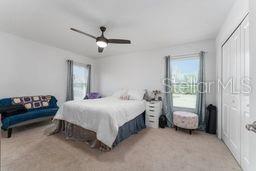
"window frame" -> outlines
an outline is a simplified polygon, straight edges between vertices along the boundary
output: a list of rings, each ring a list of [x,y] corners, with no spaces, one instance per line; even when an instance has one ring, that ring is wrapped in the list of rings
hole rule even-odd
[[[191,59],[195,58],[193,59],[198,59],[198,63],[200,64],[200,57],[197,53],[196,55],[190,55],[175,57],[171,57],[170,63],[171,81],[172,79],[172,72],[173,74],[172,70],[173,71],[172,63],[173,61],[182,60]],[[184,110],[182,111],[192,112],[196,112],[197,105],[198,101],[197,103],[198,98],[197,97],[198,97],[198,93],[196,93],[196,100],[195,108],[186,107],[182,107],[176,106],[173,105],[173,110],[175,111]],[[200,69],[200,65],[198,68],[198,74],[199,76]],[[174,102],[173,94],[175,93],[172,93],[172,101]],[[196,86],[198,83],[198,79],[196,83],[195,82]],[[171,84],[173,85],[174,83],[174,85],[177,84],[172,82]]]

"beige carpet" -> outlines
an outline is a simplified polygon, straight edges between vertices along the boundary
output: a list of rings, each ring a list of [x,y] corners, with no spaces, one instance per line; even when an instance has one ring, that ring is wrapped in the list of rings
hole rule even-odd
[[[101,152],[95,149],[90,149],[86,144],[65,139],[59,135],[49,136],[45,136],[45,130],[50,127],[48,123],[38,124],[24,127],[14,130],[12,138],[9,139],[5,138],[1,138],[1,171],[7,170],[24,171],[32,170],[35,171],[39,170],[52,171],[57,170],[61,171],[98,170],[144,170],[149,171],[153,170],[162,171],[167,170],[172,171],[201,171],[220,171],[241,170],[240,168],[224,144],[214,136],[200,132],[196,132],[190,136],[187,132],[181,131],[176,131],[173,129],[152,129],[148,128],[136,135],[129,138],[120,144],[110,152]]]

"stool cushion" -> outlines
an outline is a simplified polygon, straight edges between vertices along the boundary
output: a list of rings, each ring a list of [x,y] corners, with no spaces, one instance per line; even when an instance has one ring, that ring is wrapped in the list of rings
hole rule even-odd
[[[190,129],[197,129],[198,127],[198,115],[194,113],[182,111],[175,111],[173,114],[173,121],[174,125],[181,128]]]

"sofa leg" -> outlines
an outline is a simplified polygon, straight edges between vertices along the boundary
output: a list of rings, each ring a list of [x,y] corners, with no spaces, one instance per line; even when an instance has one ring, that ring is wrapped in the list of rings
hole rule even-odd
[[[7,138],[10,138],[12,133],[12,128],[9,128],[7,131]]]
[[[176,125],[175,128],[176,132],[178,128],[177,127]]]
[[[192,134],[192,130],[189,130],[190,136]]]

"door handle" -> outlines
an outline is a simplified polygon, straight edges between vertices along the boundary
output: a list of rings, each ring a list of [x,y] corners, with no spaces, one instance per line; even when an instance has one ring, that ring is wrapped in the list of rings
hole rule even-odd
[[[247,124],[246,126],[246,129],[249,131],[251,131],[255,133],[256,133],[256,121],[251,124]]]

